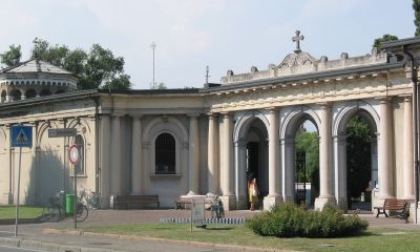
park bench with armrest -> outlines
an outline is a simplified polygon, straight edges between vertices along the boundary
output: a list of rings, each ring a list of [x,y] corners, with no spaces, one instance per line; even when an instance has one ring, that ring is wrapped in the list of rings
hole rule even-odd
[[[389,212],[389,216],[394,216],[403,219],[407,222],[408,222],[408,211],[407,206],[408,208],[408,203],[406,200],[396,199],[385,199],[383,206],[373,208],[377,210],[377,214],[376,217],[379,217],[380,214],[384,214],[386,218],[387,217],[388,217],[387,211]]]

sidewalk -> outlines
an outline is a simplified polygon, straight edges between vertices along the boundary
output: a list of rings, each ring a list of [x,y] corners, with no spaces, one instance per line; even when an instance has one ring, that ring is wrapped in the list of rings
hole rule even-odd
[[[172,209],[168,210],[90,210],[88,219],[82,223],[78,223],[78,230],[74,230],[74,219],[68,218],[58,223],[21,224],[19,227],[18,237],[14,236],[15,229],[15,225],[0,225],[0,245],[7,245],[13,247],[21,247],[51,251],[74,252],[95,252],[102,251],[106,252],[133,251],[183,252],[193,252],[218,251],[222,252],[239,251],[265,251],[254,248],[246,247],[228,246],[188,241],[172,241],[160,239],[143,238],[134,236],[125,236],[104,234],[86,233],[82,232],[84,226],[98,226],[124,224],[158,223],[161,218],[188,218],[191,212],[187,210],[177,210]],[[358,217],[368,220],[371,226],[392,227],[390,228],[405,230],[420,230],[420,226],[412,224],[406,224],[403,220],[392,218],[376,218],[372,215],[363,214]],[[247,218],[258,212],[245,211],[226,211],[226,218]],[[59,231],[65,229],[74,231]]]

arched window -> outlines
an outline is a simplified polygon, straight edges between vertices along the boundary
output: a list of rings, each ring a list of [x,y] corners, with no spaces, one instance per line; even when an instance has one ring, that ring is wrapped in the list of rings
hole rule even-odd
[[[80,175],[84,175],[85,173],[85,145],[83,137],[81,135],[77,135],[75,139],[75,144],[78,145],[80,154],[80,160],[76,168],[77,168],[77,174]]]
[[[35,98],[36,96],[36,91],[34,89],[30,89],[26,91],[25,95],[27,99],[31,98]]]
[[[17,101],[21,100],[21,94],[20,90],[16,89],[14,89],[10,94],[12,97],[12,101]]]
[[[157,138],[155,142],[155,160],[156,174],[175,174],[175,158],[176,154],[175,145],[175,139],[171,134],[167,133],[161,133]]]
[[[41,97],[51,95],[51,91],[47,89],[43,89],[42,91],[41,89],[40,95]]]

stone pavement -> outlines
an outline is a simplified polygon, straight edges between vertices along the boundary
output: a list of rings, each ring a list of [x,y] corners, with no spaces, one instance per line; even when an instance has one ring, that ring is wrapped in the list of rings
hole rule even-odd
[[[88,219],[82,223],[78,223],[78,230],[73,229],[75,224],[72,219],[68,218],[58,223],[45,223],[23,224],[19,225],[18,236],[15,237],[15,225],[0,225],[0,245],[7,245],[13,247],[22,247],[49,251],[76,252],[102,251],[106,252],[127,251],[190,252],[199,252],[218,251],[222,252],[239,251],[266,251],[266,250],[248,247],[230,246],[208,243],[202,243],[190,241],[172,241],[161,239],[141,238],[143,237],[87,233],[82,232],[84,226],[105,226],[121,224],[148,223],[158,223],[161,218],[171,217],[172,218],[188,218],[190,215],[190,211],[169,209],[170,210],[90,210]],[[376,218],[371,214],[359,214],[360,217],[369,221],[370,226],[375,226],[390,227],[395,229],[408,230],[420,230],[420,225],[406,224],[403,220],[392,218]],[[251,216],[259,211],[252,212],[245,210],[238,211],[226,211],[226,218],[246,218]]]

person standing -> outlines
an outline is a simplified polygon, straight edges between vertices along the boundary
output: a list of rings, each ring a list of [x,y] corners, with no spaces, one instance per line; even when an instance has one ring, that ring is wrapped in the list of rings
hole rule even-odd
[[[256,206],[258,202],[258,199],[259,191],[256,178],[252,178],[248,183],[248,192],[249,196],[250,210],[253,211],[256,209]]]

